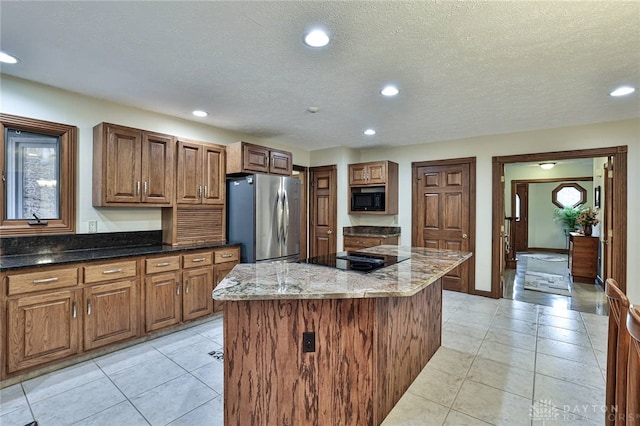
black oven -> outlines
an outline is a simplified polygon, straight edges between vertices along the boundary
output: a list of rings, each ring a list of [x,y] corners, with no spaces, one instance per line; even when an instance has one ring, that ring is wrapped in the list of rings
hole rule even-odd
[[[385,192],[362,192],[358,193],[354,192],[353,191],[351,199],[351,211],[384,211],[385,207]]]

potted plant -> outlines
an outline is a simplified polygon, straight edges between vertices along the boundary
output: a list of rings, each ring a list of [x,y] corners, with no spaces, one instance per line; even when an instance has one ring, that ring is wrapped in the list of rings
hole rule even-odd
[[[580,209],[580,213],[577,219],[577,223],[583,227],[584,235],[591,236],[592,232],[592,227],[599,223],[598,214],[598,209],[594,209],[591,207]]]
[[[575,230],[577,221],[581,211],[579,207],[565,206],[566,207],[554,209],[554,221],[561,223],[563,227],[566,234]]]

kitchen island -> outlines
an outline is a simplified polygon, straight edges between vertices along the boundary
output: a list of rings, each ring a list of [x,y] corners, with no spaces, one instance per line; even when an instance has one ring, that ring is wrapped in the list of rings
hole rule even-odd
[[[341,270],[324,266],[302,263],[282,264],[276,263],[238,264],[213,292],[214,299],[224,301],[224,405],[226,425],[299,425],[304,424],[379,425],[441,344],[442,308],[442,292],[441,277],[470,258],[472,254],[453,251],[391,246],[378,246],[361,252],[409,257],[404,261],[367,273]]]

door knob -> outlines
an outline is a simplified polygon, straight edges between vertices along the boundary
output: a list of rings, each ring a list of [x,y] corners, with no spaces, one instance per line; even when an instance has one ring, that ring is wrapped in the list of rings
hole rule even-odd
[[[327,230],[327,234],[331,235],[332,233],[332,231],[331,230]]]
[[[464,233],[463,232],[462,237],[463,239],[467,239],[468,238],[468,234]]]

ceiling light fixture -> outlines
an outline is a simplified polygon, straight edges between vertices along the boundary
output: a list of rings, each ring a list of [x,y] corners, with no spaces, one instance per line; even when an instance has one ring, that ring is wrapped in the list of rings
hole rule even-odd
[[[204,117],[208,116],[208,113],[204,111],[200,110],[195,110],[191,113],[195,116],[198,117]]]
[[[633,93],[636,89],[632,87],[628,86],[621,86],[616,89],[610,93],[610,96],[616,97],[623,96]]]
[[[398,88],[392,85],[388,85],[382,89],[380,93],[385,96],[387,96],[389,97],[397,95],[399,92]]]
[[[541,163],[540,162],[539,167],[545,170],[547,170],[552,169],[555,165],[557,163],[551,162],[547,162],[545,163]]]
[[[372,136],[376,134],[376,131],[372,129],[368,128],[370,129],[366,129],[363,133],[368,136]]]
[[[3,51],[0,51],[0,62],[10,64],[14,64],[20,61],[19,60],[19,59]]]
[[[309,46],[314,47],[323,47],[327,45],[330,41],[329,37],[325,31],[321,30],[313,30],[307,34],[304,38],[304,42]]]

